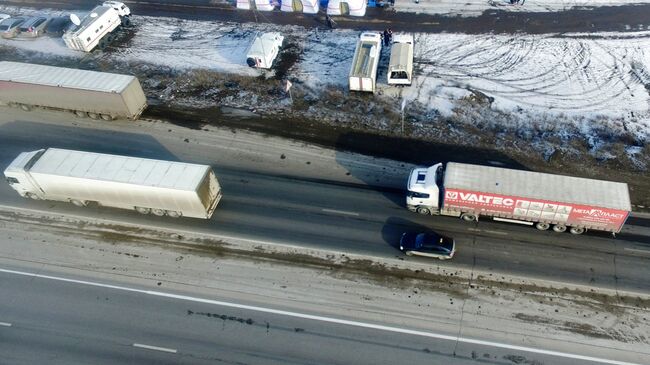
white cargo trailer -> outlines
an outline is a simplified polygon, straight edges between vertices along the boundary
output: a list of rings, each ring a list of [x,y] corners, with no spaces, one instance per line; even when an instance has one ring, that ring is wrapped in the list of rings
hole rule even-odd
[[[413,74],[413,57],[414,52],[413,35],[409,34],[395,34],[392,42],[390,58],[387,75],[387,83],[390,85],[411,85]]]
[[[174,217],[210,218],[222,196],[221,188],[211,167],[204,165],[69,150],[52,148],[22,153],[4,170],[6,180],[21,196],[37,200],[50,200],[70,202],[78,206],[86,206],[93,203],[103,206],[134,210],[140,213]]]
[[[356,47],[349,76],[349,89],[352,91],[357,91],[376,92],[376,78],[380,55],[382,42],[380,34],[375,32],[365,32],[361,34]]]
[[[101,6],[97,6],[86,16],[81,20],[75,15],[71,15],[71,19],[76,27],[72,30],[65,32],[62,38],[67,47],[71,49],[86,52],[90,52],[96,47],[103,48],[113,40],[115,30],[122,25],[126,25],[130,24],[130,9],[121,2],[113,1],[107,1]]]
[[[119,118],[137,119],[147,106],[147,101],[138,79],[134,76],[49,66],[15,62],[4,61],[0,63],[0,102],[16,105],[28,110],[32,107],[42,107],[73,111],[80,117],[87,116],[94,119],[101,118],[108,120]]]
[[[574,234],[582,234],[588,229],[619,233],[631,210],[631,205],[627,183],[623,183],[504,168],[450,162],[445,165],[440,163],[428,168],[417,168],[412,171],[408,180],[406,204],[410,210],[426,215],[446,215],[459,217],[468,221],[476,221],[481,216],[491,217],[495,220],[534,226],[541,231],[551,228],[556,232],[564,232],[568,230]]]

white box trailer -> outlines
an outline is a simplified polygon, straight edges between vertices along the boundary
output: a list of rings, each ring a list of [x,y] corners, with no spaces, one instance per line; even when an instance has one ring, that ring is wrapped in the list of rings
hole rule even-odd
[[[380,33],[374,32],[365,32],[361,34],[356,46],[355,53],[353,58],[352,65],[349,75],[349,90],[354,91],[376,92],[376,78],[379,61],[381,53],[381,46],[382,42]]]
[[[129,25],[130,9],[121,2],[113,1],[107,1],[101,6],[96,7],[86,16],[80,20],[74,13],[70,18],[76,27],[69,31],[65,32],[62,38],[67,47],[71,49],[86,52],[91,52],[95,47],[104,48],[113,40],[115,30],[122,25]]]
[[[117,118],[137,119],[147,106],[147,101],[138,79],[134,76],[24,63],[1,61],[0,66],[0,101],[6,104],[20,106],[27,111],[32,107],[42,107],[73,111],[80,117],[88,116],[94,119],[101,117],[106,120]]]
[[[70,202],[78,206],[85,206],[93,203],[103,206],[133,210],[143,214],[176,217],[210,218],[222,196],[221,188],[211,167],[204,165],[104,154],[52,148],[35,151],[24,152],[17,156],[4,171],[6,180],[21,196],[37,200],[49,200]]]
[[[393,36],[393,42],[391,48],[390,58],[387,75],[387,83],[390,85],[411,85],[413,76],[413,60],[414,48],[413,35],[409,34],[397,34]]]
[[[567,230],[574,234],[580,234],[589,229],[616,233],[620,231],[631,211],[631,205],[627,183],[623,183],[496,167],[449,162],[445,167],[442,163],[426,168],[417,168],[412,171],[408,181],[407,207],[412,211],[427,215],[447,215],[460,217],[469,221],[478,220],[479,216],[487,216],[497,220],[515,223],[533,225],[540,230],[546,230],[552,227],[555,232],[563,232]]]

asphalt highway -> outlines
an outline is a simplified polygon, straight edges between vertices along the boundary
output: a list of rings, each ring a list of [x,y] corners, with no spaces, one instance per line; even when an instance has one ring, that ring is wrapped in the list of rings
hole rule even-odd
[[[383,257],[403,256],[396,247],[401,234],[406,231],[418,232],[433,229],[455,237],[458,248],[457,257],[442,265],[491,272],[499,272],[528,277],[628,291],[647,293],[650,288],[647,278],[650,274],[650,228],[647,219],[633,218],[616,240],[607,234],[590,232],[582,236],[538,231],[531,227],[486,221],[467,223],[455,218],[421,216],[406,210],[404,206],[404,192],[398,187],[377,187],[370,179],[364,184],[351,184],[333,180],[308,178],[289,171],[284,174],[262,172],[246,165],[247,159],[235,154],[226,146],[216,145],[208,147],[193,147],[193,153],[204,156],[201,162],[209,161],[211,156],[219,155],[223,162],[230,153],[234,161],[242,162],[236,167],[212,163],[223,189],[224,197],[211,220],[161,218],[153,216],[142,216],[134,212],[97,207],[79,208],[67,203],[28,200],[21,197],[6,184],[0,184],[0,204],[6,207],[17,207],[99,217],[138,224],[252,239],[272,243],[279,243]],[[181,139],[163,141],[132,134],[97,129],[76,127],[74,122],[63,125],[54,125],[35,121],[52,116],[60,117],[55,113],[14,114],[6,113],[8,119],[20,115],[21,123],[10,122],[0,125],[0,165],[5,166],[21,152],[52,146],[64,148],[165,159],[177,159],[169,149],[182,150],[186,143]],[[266,153],[263,141],[247,153],[272,165],[277,157],[275,153]],[[411,260],[427,260],[422,258],[407,258]]]

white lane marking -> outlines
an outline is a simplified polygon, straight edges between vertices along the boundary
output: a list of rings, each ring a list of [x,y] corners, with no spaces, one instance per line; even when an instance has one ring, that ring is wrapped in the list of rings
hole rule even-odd
[[[11,327],[12,325],[11,323],[1,322],[0,321],[0,326]]]
[[[482,340],[423,331],[382,325],[335,318],[274,309],[215,300],[208,299],[155,291],[139,289],[74,279],[6,269],[0,269],[0,272],[59,281],[132,292],[161,297],[170,298],[194,302],[247,310],[312,320],[391,332],[452,341],[526,352],[573,359],[615,365],[641,365],[641,364],[582,355],[536,348]]]
[[[338,214],[355,216],[359,216],[359,213],[353,212],[342,211],[338,210],[326,209],[322,209],[323,212],[333,213]]]
[[[148,345],[135,343],[132,345],[135,347],[164,352],[173,353],[177,353],[177,350],[175,349],[166,348],[162,347]]]
[[[642,253],[646,254],[650,254],[650,250],[637,249],[629,248],[624,248],[624,250],[629,251]]]

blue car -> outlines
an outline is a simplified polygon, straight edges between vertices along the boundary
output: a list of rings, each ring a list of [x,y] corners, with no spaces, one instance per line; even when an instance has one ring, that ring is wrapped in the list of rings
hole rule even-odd
[[[404,233],[400,240],[400,250],[409,256],[414,255],[436,258],[443,260],[452,258],[455,253],[455,240],[432,231],[425,233]]]

